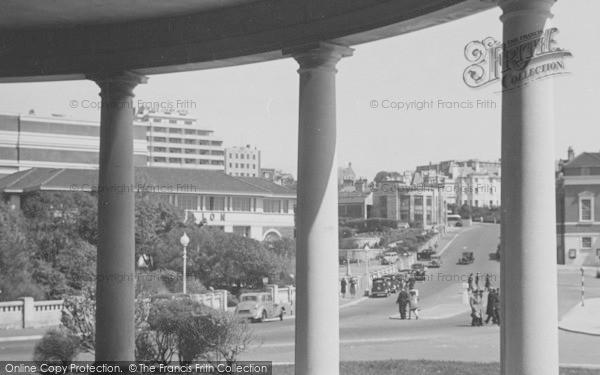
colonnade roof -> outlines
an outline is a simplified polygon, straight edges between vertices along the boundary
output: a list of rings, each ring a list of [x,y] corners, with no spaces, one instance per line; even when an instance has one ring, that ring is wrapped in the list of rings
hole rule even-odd
[[[215,68],[265,61],[289,57],[292,51],[310,46],[322,41],[329,41],[350,46],[408,33],[471,15],[497,6],[492,0],[186,0],[169,1],[151,0],[122,1],[118,0],[56,0],[48,3],[35,0],[5,0],[0,13],[0,82],[15,82],[82,79],[87,75],[119,72],[128,70],[144,74],[154,74]]]

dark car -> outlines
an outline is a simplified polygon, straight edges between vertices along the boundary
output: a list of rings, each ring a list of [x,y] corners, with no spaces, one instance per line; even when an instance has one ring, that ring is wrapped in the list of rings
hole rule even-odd
[[[411,266],[412,272],[412,276],[418,281],[424,281],[426,277],[426,270],[427,268],[421,263],[415,263]]]
[[[388,297],[389,295],[389,291],[387,286],[387,282],[382,278],[376,278],[372,280],[371,297],[377,297],[381,296]]]
[[[462,256],[459,260],[458,263],[463,265],[468,264],[470,264],[474,262],[474,257],[473,252],[464,252],[463,251]]]
[[[436,253],[436,250],[432,248],[429,248],[417,253],[417,260],[430,260],[432,255]]]

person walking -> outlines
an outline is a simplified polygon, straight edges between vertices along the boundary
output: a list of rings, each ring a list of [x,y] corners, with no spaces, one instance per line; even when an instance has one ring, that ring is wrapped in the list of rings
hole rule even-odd
[[[355,298],[356,292],[356,280],[353,278],[351,278],[350,281],[350,292],[351,298]]]
[[[494,314],[495,304],[495,299],[496,297],[494,288],[488,291],[487,301],[486,310],[487,317],[485,321],[485,324],[489,324],[489,320],[493,319],[493,323],[495,324]]]
[[[481,273],[479,272],[477,272],[475,279],[475,289],[477,290],[481,290],[480,284],[481,278]]]
[[[405,288],[403,288],[399,293],[396,303],[399,305],[399,312],[401,319],[406,319],[406,318],[407,304],[408,306],[410,300],[410,296],[407,292]]]
[[[347,282],[345,278],[342,278],[341,283],[341,290],[342,298],[346,298],[346,292]]]
[[[419,315],[418,313],[419,309],[418,304],[418,291],[414,289],[409,291],[410,298],[409,301],[409,315],[408,319],[410,320],[413,313],[414,313],[415,317],[416,321],[417,320],[419,319]]]
[[[474,290],[473,285],[473,273],[470,273],[468,279],[468,291],[472,291]]]
[[[496,287],[495,292],[494,307],[493,314],[494,312],[493,323],[499,325],[500,325],[500,289]]]
[[[490,276],[489,274],[486,274],[485,279],[485,290],[490,291],[491,287],[491,283]]]
[[[470,306],[472,311],[471,315],[472,319],[471,325],[474,326],[482,326],[481,309],[482,300],[481,302],[481,296],[478,290],[474,290],[472,295],[470,299]]]

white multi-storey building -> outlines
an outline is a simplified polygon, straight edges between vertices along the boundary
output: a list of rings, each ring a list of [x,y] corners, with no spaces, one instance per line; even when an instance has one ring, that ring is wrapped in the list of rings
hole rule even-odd
[[[248,145],[244,147],[229,147],[225,149],[225,173],[232,176],[251,177],[261,177],[261,152],[256,147],[252,148]]]
[[[134,122],[135,124],[147,126],[148,157],[147,166],[161,167],[218,170],[223,171],[225,158],[221,139],[215,137],[213,128],[197,125],[197,119],[191,116],[185,111],[163,111],[145,110],[139,112]]]

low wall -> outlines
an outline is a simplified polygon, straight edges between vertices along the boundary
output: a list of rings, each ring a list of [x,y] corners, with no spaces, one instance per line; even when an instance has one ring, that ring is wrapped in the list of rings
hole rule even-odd
[[[64,300],[36,301],[31,297],[22,297],[18,301],[0,302],[0,329],[11,329],[34,328],[56,326],[60,325]],[[215,290],[214,292],[203,294],[189,294],[192,300],[202,303],[207,306],[220,310],[227,311],[227,290]]]
[[[61,313],[63,305],[63,300],[39,301],[36,302],[32,297],[23,297],[18,301],[0,302],[0,329],[36,328],[40,327],[55,326],[60,324]]]

